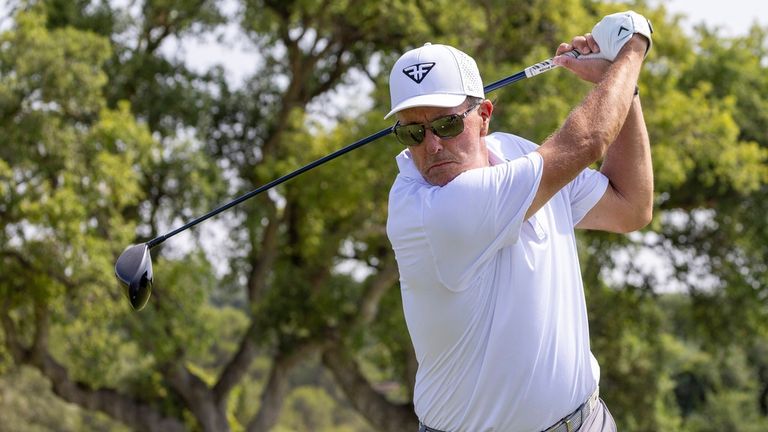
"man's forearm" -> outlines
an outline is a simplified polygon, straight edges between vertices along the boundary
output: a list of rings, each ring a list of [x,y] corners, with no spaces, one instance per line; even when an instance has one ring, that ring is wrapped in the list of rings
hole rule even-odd
[[[631,95],[635,87],[641,68],[644,50],[643,44],[632,41],[625,48],[630,54],[619,57],[593,91],[586,97],[584,101],[571,115],[561,131],[574,137],[589,136],[588,142],[584,144],[589,146],[596,159],[604,156],[610,144],[615,141],[627,117],[632,101]]]
[[[591,90],[582,103],[572,111],[560,129],[543,144],[539,150],[542,154],[551,153],[550,159],[561,167],[554,172],[558,181],[546,182],[558,190],[569,182],[586,167],[604,157],[608,148],[617,138],[627,117],[632,101],[632,96],[642,64],[645,45],[640,41],[632,41],[623,48],[628,51],[613,63],[595,88]]]
[[[639,218],[650,219],[653,206],[653,176],[650,147],[648,134],[639,97],[634,97],[627,118],[614,143],[608,148],[600,171],[609,178],[611,185],[620,197],[624,199],[627,205],[632,207]]]
[[[610,67],[599,84],[590,92],[581,105],[573,110],[561,128],[543,143],[538,150],[544,161],[544,171],[535,198],[526,213],[527,217],[539,210],[554,194],[571,181],[585,168],[603,157],[610,144],[615,141],[627,117],[632,100],[632,96],[639,74],[647,45],[643,39],[629,41],[623,49],[621,55]]]

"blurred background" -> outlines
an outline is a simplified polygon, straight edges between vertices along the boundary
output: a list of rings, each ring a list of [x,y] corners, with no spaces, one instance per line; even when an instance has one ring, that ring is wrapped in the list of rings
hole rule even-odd
[[[429,42],[451,44],[475,57],[487,84],[551,56],[559,43],[586,32],[605,14],[632,8],[652,19],[656,37],[639,84],[652,145],[656,186],[655,217],[648,229],[628,235],[579,232],[593,351],[602,366],[601,392],[622,431],[768,431],[768,86],[768,4],[752,2],[537,0],[393,0],[385,2],[362,0],[0,0],[0,431],[415,431],[411,396],[416,365],[401,309],[396,266],[384,230],[388,189],[394,178],[399,144],[389,136],[306,174],[154,249],[155,289],[146,310],[134,313],[114,280],[113,262],[128,244],[144,242],[224,202],[387,126],[389,68],[402,51]],[[510,131],[539,143],[557,128],[590,87],[561,69],[495,92],[494,130]]]

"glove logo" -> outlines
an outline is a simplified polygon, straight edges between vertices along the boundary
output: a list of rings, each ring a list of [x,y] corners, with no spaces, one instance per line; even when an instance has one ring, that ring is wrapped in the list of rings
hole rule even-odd
[[[428,63],[421,63],[409,66],[403,69],[403,73],[419,85],[435,65],[434,61]]]
[[[622,31],[627,31],[627,32],[631,31],[627,28],[623,26],[622,25],[619,29],[617,36],[620,40],[621,38]]]

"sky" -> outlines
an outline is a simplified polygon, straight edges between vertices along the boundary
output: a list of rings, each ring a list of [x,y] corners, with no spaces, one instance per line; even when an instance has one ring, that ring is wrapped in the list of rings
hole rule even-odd
[[[708,25],[722,27],[728,35],[732,36],[745,34],[756,19],[763,26],[768,25],[768,1],[761,0],[670,0],[668,1],[658,1],[654,4],[664,4],[670,12],[685,14],[689,18],[685,19],[685,28],[690,29],[695,24],[704,22]]]

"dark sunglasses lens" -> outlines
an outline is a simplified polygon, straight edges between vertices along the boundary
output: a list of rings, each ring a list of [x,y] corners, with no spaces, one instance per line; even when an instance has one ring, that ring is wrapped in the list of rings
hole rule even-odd
[[[432,130],[438,137],[445,138],[454,137],[463,132],[464,126],[462,118],[458,115],[454,114],[438,119],[431,123]]]
[[[425,128],[421,125],[406,125],[402,126],[397,126],[394,131],[395,135],[399,142],[407,146],[414,146],[420,144],[424,140],[425,134]]]

